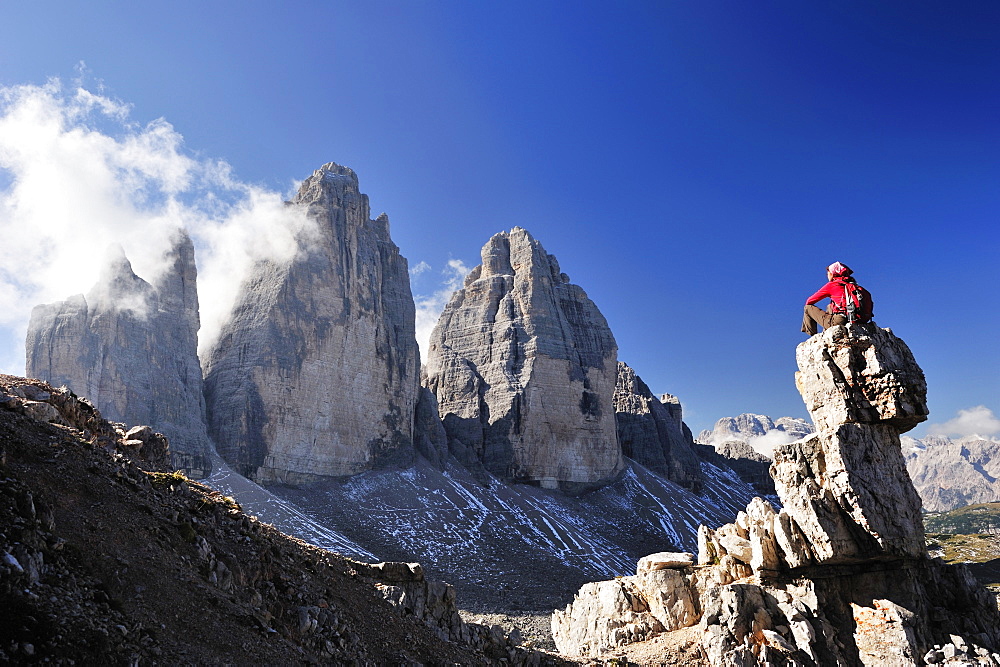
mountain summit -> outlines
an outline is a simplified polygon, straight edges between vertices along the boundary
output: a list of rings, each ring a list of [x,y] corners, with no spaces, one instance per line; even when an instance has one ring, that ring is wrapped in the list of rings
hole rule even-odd
[[[260,261],[243,285],[232,316],[205,360],[205,383],[210,432],[220,454],[243,474],[261,482],[303,483],[329,477],[352,475],[384,465],[407,465],[413,461],[413,420],[417,401],[419,356],[414,329],[414,308],[406,262],[389,236],[389,220],[384,214],[371,220],[368,197],[360,192],[356,174],[350,169],[330,162],[305,179],[291,205],[299,208],[317,224],[317,235],[289,262]]]
[[[612,480],[624,467],[616,433],[614,398],[617,375],[617,345],[605,318],[579,285],[572,284],[555,259],[523,228],[495,234],[482,249],[482,263],[469,273],[462,288],[453,294],[431,336],[424,383],[435,394],[447,433],[450,450],[463,462],[480,464],[500,478],[536,483],[544,487],[581,490]]]
[[[94,402],[108,419],[119,422],[147,424],[169,436],[174,467],[198,478],[210,470],[211,445],[206,430],[201,366],[196,352],[199,316],[194,247],[190,238],[181,231],[165,256],[166,268],[153,285],[135,274],[121,247],[112,248],[100,278],[88,293],[73,296],[64,301],[33,308],[26,338],[26,374],[59,385],[65,385]]]

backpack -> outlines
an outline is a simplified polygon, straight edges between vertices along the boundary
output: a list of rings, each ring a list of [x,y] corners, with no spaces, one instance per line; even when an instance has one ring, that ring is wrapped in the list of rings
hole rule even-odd
[[[851,277],[846,277],[835,281],[844,287],[845,293],[844,300],[847,320],[849,324],[869,322],[873,315],[873,301],[870,293],[862,287]]]

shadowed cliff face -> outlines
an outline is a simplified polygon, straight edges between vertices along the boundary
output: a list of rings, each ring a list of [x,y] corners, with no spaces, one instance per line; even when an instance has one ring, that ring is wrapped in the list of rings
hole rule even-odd
[[[26,341],[26,374],[59,385],[66,385],[81,396],[87,396],[107,418],[117,422],[148,424],[170,438],[173,465],[197,477],[209,473],[211,445],[206,432],[201,368],[197,357],[198,305],[194,248],[189,236],[182,234],[167,256],[167,268],[154,285],[135,275],[127,258],[119,248],[90,292],[56,303],[37,306],[32,313]]]
[[[925,376],[902,340],[873,324],[831,328],[798,345],[796,382],[818,431],[775,449],[771,471],[782,506],[778,511],[762,498],[755,498],[734,522],[714,530],[700,526],[697,565],[690,554],[654,554],[640,561],[636,576],[584,586],[571,605],[553,616],[553,634],[561,652],[596,656],[619,645],[696,624],[704,654],[712,665],[910,665],[943,661],[946,654],[934,647],[951,643],[950,653],[978,658],[1000,649],[1000,618],[995,601],[963,567],[953,567],[927,557],[918,496],[905,468],[899,434],[927,418]]]
[[[262,482],[309,482],[325,477],[351,475],[380,466],[410,464],[413,456],[413,421],[417,398],[419,357],[414,330],[414,310],[406,262],[390,239],[387,217],[369,218],[368,196],[361,194],[353,170],[329,163],[307,178],[291,205],[302,207],[319,225],[319,239],[288,263],[261,262],[244,285],[233,314],[205,362],[209,428],[220,454],[241,472]]]
[[[624,465],[616,437],[614,395],[617,371],[617,346],[605,319],[580,287],[571,284],[556,262],[527,231],[519,228],[493,236],[482,250],[482,264],[474,269],[445,309],[431,337],[424,383],[436,396],[448,435],[450,452],[467,465],[480,465],[502,478],[577,491],[613,479]]]
[[[682,421],[680,403],[675,400],[666,405],[655,397],[634,370],[623,362],[618,362],[617,384],[614,399],[618,437],[624,455],[631,458],[673,481],[697,492],[701,488],[702,476],[699,461],[693,450],[693,442]]]

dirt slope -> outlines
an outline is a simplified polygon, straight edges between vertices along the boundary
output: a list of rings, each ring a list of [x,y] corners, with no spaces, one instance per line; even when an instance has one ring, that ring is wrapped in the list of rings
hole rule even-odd
[[[100,664],[282,664],[305,663],[350,664],[490,664],[504,656],[491,656],[441,639],[422,623],[399,613],[353,568],[356,563],[289,537],[243,513],[232,501],[203,486],[168,473],[143,472],[126,457],[99,446],[91,432],[40,421],[0,406],[0,661]],[[0,389],[7,389],[23,379],[0,375]]]

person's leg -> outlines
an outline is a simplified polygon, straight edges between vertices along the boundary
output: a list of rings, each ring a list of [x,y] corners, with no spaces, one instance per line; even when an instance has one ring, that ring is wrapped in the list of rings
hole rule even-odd
[[[824,329],[825,330],[838,325],[842,325],[847,323],[847,319],[845,315],[819,311],[821,312],[821,319],[818,320]]]
[[[801,331],[811,336],[817,334],[817,323],[822,324],[826,313],[817,307],[812,305],[805,305]]]

